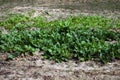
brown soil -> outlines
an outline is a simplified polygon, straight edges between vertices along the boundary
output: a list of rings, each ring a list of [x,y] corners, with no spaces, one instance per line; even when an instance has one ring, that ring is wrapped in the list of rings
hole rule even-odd
[[[81,62],[73,61],[71,60],[67,62],[57,63],[53,61],[45,60],[44,60],[40,54],[41,53],[36,52],[36,55],[32,56],[30,56],[22,58],[17,58],[11,61],[5,61],[3,56],[2,60],[0,62],[0,79],[3,80],[120,80],[120,61],[117,61],[105,64],[105,65],[100,64],[102,63],[91,61]]]

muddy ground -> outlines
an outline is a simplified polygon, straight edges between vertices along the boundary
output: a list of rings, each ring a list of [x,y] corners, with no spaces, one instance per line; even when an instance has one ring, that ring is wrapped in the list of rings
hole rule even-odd
[[[11,61],[5,61],[5,55],[0,55],[0,80],[120,80],[120,60],[117,60],[113,62],[110,62],[104,65],[99,62],[89,61],[83,62],[79,62],[71,60],[67,62],[57,63],[53,61],[45,60],[42,57],[40,52],[36,52],[34,56],[23,57],[17,58]],[[6,12],[0,12],[1,14],[1,16],[6,15],[9,13],[19,13],[27,15],[29,14],[29,12],[33,11],[35,12],[31,14],[31,17],[34,17],[40,15],[44,16],[47,20],[63,19],[69,15],[74,15],[74,16],[82,14],[87,15],[101,15],[116,18],[120,15],[120,12],[118,11],[112,11],[106,10],[102,11],[102,12],[98,10],[97,12],[95,11],[85,10],[83,11],[75,9],[74,10],[66,9],[61,9],[63,8],[56,9],[45,7],[33,7],[29,6],[25,7],[16,6],[7,10]]]

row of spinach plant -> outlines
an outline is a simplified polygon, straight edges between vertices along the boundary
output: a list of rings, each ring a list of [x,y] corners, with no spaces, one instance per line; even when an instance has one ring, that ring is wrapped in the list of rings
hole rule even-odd
[[[40,17],[32,18],[17,15],[18,18],[14,17],[6,19],[8,20],[2,21],[1,20],[0,25],[6,27],[4,28],[9,28],[8,33],[9,34],[2,34],[2,30],[0,33],[0,52],[5,53],[11,53],[8,55],[8,59],[11,59],[18,56],[23,55],[21,54],[28,55],[33,55],[36,50],[44,52],[43,57],[48,59],[58,61],[56,62],[66,61],[70,59],[73,59],[82,61],[91,60],[100,61],[104,63],[117,59],[120,59],[120,41],[119,20],[113,22],[112,19],[100,17],[101,16],[91,16],[73,17],[69,17],[64,20],[58,20],[47,22],[49,21],[45,21]],[[33,30],[32,27],[36,27]]]

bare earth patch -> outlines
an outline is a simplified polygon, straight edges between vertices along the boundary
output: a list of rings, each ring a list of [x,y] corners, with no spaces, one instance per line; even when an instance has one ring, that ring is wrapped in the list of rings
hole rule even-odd
[[[36,56],[32,56],[21,58],[17,58],[14,60],[10,61],[6,61],[3,59],[1,59],[0,64],[0,79],[3,80],[120,80],[120,61],[117,61],[105,64],[105,65],[100,64],[102,63],[97,62],[97,63],[93,61],[80,62],[74,61],[71,60],[67,62],[57,63],[53,61],[45,60],[43,59],[41,55],[34,55]]]

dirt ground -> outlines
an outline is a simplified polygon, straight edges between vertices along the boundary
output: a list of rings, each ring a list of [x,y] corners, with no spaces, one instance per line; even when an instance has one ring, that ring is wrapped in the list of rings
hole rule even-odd
[[[71,60],[67,62],[57,63],[56,62],[43,59],[40,52],[36,52],[34,56],[30,56],[22,58],[22,57],[14,59],[15,60],[9,61],[4,61],[5,57],[3,55],[0,61],[0,80],[120,80],[120,61],[118,60],[114,62],[112,62],[105,64],[104,65],[99,62],[89,61],[83,62],[79,62]]]
[[[5,61],[5,57],[4,55],[0,55],[0,80],[120,80],[120,60],[114,61],[116,62],[111,62],[104,65],[100,64],[102,63],[92,61],[80,62],[75,61],[71,60],[67,62],[57,63],[53,61],[45,60],[42,57],[40,52],[35,52],[35,54],[36,55],[22,58],[17,58],[11,61]],[[16,7],[9,9],[8,12],[13,13],[19,13],[27,15],[32,9],[34,12],[31,17],[34,17],[40,15],[44,16],[47,20],[64,19],[66,16],[71,15],[78,15],[82,14],[87,15],[100,15],[117,18],[118,17],[120,13],[116,11],[114,11],[114,13],[111,11],[105,11],[101,12],[89,11],[81,12],[80,10],[76,10],[62,9],[53,9],[46,7],[30,7],[32,6],[24,7],[16,6]]]

